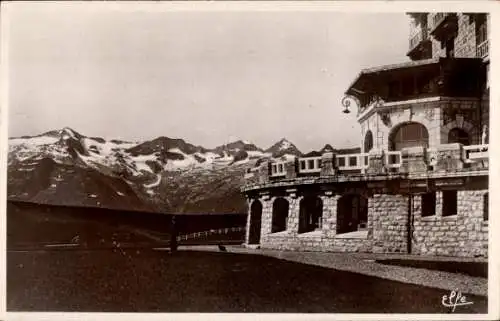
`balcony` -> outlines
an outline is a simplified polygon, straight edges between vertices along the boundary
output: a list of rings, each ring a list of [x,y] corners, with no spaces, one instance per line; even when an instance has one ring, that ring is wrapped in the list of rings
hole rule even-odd
[[[428,34],[427,27],[423,25],[422,29],[409,40],[409,50],[407,54],[408,57],[413,60],[417,60],[428,59],[432,57],[432,43],[430,39]]]
[[[456,143],[438,145],[432,148],[421,147],[417,148],[404,148],[400,151],[377,151],[373,153],[340,154],[326,153],[321,156],[307,157],[302,157],[287,161],[275,161],[265,162],[253,169],[248,171],[247,174],[251,172],[256,176],[251,177],[245,176],[245,189],[250,189],[269,184],[276,186],[292,186],[298,182],[309,184],[319,181],[326,182],[366,181],[387,177],[383,179],[393,179],[400,177],[411,179],[420,179],[424,177],[450,177],[487,175],[489,166],[489,159],[488,144],[466,146]]]
[[[309,173],[317,173],[321,172],[321,157],[302,157],[304,158],[299,158],[299,172],[300,174]]]
[[[485,58],[489,57],[489,41],[487,40],[485,41],[484,41],[477,46],[476,55],[479,58],[485,59]]]
[[[431,15],[431,25],[430,34],[436,38],[437,40],[441,41],[445,40],[451,36],[455,35],[458,29],[458,19],[456,13],[451,13],[439,12]]]
[[[282,161],[278,162],[276,162],[271,165],[271,177],[281,177],[286,176],[286,162]]]
[[[361,153],[357,154],[336,155],[336,162],[337,168],[341,171],[346,171],[359,170],[363,171],[367,169],[369,165],[369,153]]]
[[[463,158],[465,163],[473,163],[481,161],[487,160],[489,156],[488,149],[488,144],[483,144],[485,145],[476,145],[464,146],[463,149]]]

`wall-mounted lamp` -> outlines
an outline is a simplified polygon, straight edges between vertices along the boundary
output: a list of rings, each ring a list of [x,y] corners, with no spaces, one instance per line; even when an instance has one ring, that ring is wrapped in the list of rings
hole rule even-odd
[[[341,102],[344,109],[342,112],[346,114],[349,114],[350,112],[349,108],[351,104],[351,100],[355,102],[358,106],[359,108],[360,104],[360,103],[358,99],[354,96],[349,95],[345,95],[342,100]]]

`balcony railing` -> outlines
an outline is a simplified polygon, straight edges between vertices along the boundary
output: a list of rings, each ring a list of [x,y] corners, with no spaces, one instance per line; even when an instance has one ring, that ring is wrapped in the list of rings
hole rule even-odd
[[[427,28],[423,27],[420,31],[411,38],[409,42],[409,49],[410,51],[414,49],[423,41],[428,39],[428,35]]]
[[[307,157],[299,158],[299,173],[319,173],[321,170],[321,157],[317,156],[319,157]]]
[[[389,151],[385,152],[385,158],[386,156],[385,163],[387,168],[397,168],[401,167],[402,162],[401,151]]]
[[[487,40],[485,41],[484,41],[477,46],[477,49],[476,54],[478,58],[484,58],[488,56],[489,56],[489,41]]]
[[[488,144],[483,144],[485,145],[476,145],[464,146],[463,149],[463,158],[465,163],[472,163],[483,160],[487,160],[489,156],[488,148]]]
[[[339,170],[363,170],[368,168],[369,162],[368,163],[369,153],[360,153],[358,154],[354,154],[336,155],[336,164]]]
[[[286,174],[286,162],[280,161],[282,162],[276,162],[271,164],[271,177],[276,177],[285,176]]]

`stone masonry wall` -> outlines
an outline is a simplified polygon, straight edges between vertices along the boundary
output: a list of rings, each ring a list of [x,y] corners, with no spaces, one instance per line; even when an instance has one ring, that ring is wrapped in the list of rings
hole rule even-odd
[[[266,196],[259,198],[263,205],[261,235],[261,248],[296,251],[346,252],[401,253],[407,253],[408,231],[408,196],[404,195],[382,194],[376,194],[368,199],[368,229],[354,236],[348,234],[336,234],[337,205],[340,195],[322,195],[323,205],[322,230],[299,234],[298,229],[301,196],[283,196],[289,203],[289,214],[287,222],[287,230],[271,234],[272,212],[272,205],[276,198]],[[464,190],[457,193],[457,214],[443,218],[442,192],[437,191],[436,198],[435,216],[421,217],[421,196],[413,195],[413,216],[411,244],[412,254],[472,257],[476,256],[487,257],[488,245],[488,223],[483,220],[484,205],[483,200],[486,190]]]
[[[483,220],[483,198],[487,190],[467,191],[458,191],[457,200],[457,214],[452,216],[442,217],[442,192],[437,192],[436,199],[436,211],[435,215],[426,217],[421,217],[421,196],[415,196],[413,204],[414,216],[412,246],[412,252],[416,254],[431,255],[459,256],[466,257],[480,256],[487,257],[488,243],[488,223]]]
[[[476,43],[475,22],[471,23],[469,15],[459,14],[458,17],[458,31],[457,36],[455,39],[455,57],[471,58],[476,56]]]
[[[336,232],[336,216],[337,202],[340,196],[336,195],[325,195],[321,197],[323,204],[322,229],[307,233],[298,233],[300,207],[301,197],[283,197],[289,201],[289,214],[287,222],[287,230],[275,233],[271,233],[272,210],[272,203],[276,198],[265,201],[270,205],[264,206],[261,236],[261,247],[269,249],[300,251],[343,252],[371,252],[371,241],[368,237],[356,238],[337,237]]]
[[[388,150],[388,146],[389,136],[394,128],[403,123],[412,121],[417,122],[425,126],[429,134],[429,147],[434,148],[441,144],[448,144],[448,132],[453,128],[460,128],[468,132],[471,139],[471,144],[479,144],[480,130],[478,127],[479,117],[479,99],[452,99],[450,100],[445,98],[439,101],[422,102],[410,104],[403,104],[392,110],[390,114],[390,123],[386,125],[381,121],[379,113],[374,113],[361,122],[361,132],[363,140],[368,130],[372,131],[374,139],[374,149]],[[451,121],[445,120],[445,116],[443,110],[447,109],[451,106],[455,110],[463,110],[464,117],[464,121],[460,122],[455,120]],[[477,111],[472,122],[467,118],[469,111]],[[482,103],[487,106],[487,102]]]
[[[373,220],[373,253],[406,253],[407,249],[407,228],[408,206],[408,197],[403,195],[375,194],[369,201],[368,215],[371,215]]]

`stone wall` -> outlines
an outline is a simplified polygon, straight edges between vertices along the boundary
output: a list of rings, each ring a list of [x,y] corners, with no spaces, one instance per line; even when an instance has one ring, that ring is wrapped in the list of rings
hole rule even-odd
[[[412,212],[409,213],[410,199],[401,189],[401,194],[374,194],[368,197],[368,221],[366,230],[341,234],[337,234],[337,205],[341,196],[329,191],[322,192],[319,196],[323,202],[322,227],[318,230],[306,233],[298,233],[301,195],[294,191],[285,196],[276,196],[261,195],[259,199],[263,205],[260,246],[264,248],[288,251],[351,252],[396,253],[408,253],[408,240],[411,239],[411,253],[419,255],[437,255],[471,257],[477,256],[488,257],[488,222],[483,220],[484,206],[484,195],[489,191],[482,186],[467,186],[457,192],[457,214],[443,217],[443,199],[441,190],[436,192],[435,216],[422,217],[421,195],[413,194]],[[278,197],[282,197],[290,203],[286,231],[271,233],[273,203]],[[412,233],[410,238],[407,235],[410,228]]]
[[[469,257],[478,256],[487,257],[488,243],[488,222],[483,221],[483,198],[487,190],[477,190],[475,191],[466,190],[462,191],[458,191],[457,200],[457,215],[442,217],[442,192],[437,192],[436,199],[436,212],[434,216],[422,217],[421,206],[421,196],[414,196],[413,207],[414,220],[413,225],[412,252],[416,254],[458,256]]]
[[[476,43],[475,22],[470,20],[470,18],[468,15],[460,14],[458,16],[458,31],[457,36],[455,39],[455,57],[471,58],[476,57]]]
[[[321,195],[323,203],[322,226],[321,230],[305,233],[298,233],[300,206],[300,201],[302,197],[291,196],[283,197],[289,201],[289,214],[287,222],[287,230],[275,233],[271,233],[272,211],[272,204],[277,197],[265,201],[268,205],[264,207],[263,211],[261,237],[261,248],[282,250],[299,251],[343,252],[371,252],[371,241],[368,237],[368,232],[361,236],[350,237],[343,235],[336,235],[336,216],[337,202],[340,196],[331,194],[333,195]]]
[[[479,105],[481,103],[485,106],[483,113],[483,118],[488,117],[484,114],[488,109],[488,102],[484,100],[482,102],[478,99],[457,99],[440,98],[432,100],[423,99],[419,102],[402,104],[393,107],[389,113],[390,121],[387,125],[382,122],[381,117],[378,113],[373,113],[365,119],[361,121],[361,137],[364,138],[368,130],[372,131],[374,142],[374,149],[384,150],[388,149],[389,136],[394,128],[403,123],[412,121],[417,122],[425,126],[429,134],[429,147],[434,148],[442,144],[448,144],[448,132],[454,128],[460,128],[467,132],[471,138],[471,144],[479,144],[481,135],[479,125],[480,120]],[[448,113],[449,110],[453,110],[453,114]],[[461,114],[464,119],[459,119]],[[364,146],[364,140],[361,145]],[[455,115],[459,115],[458,119]]]
[[[373,221],[372,225],[373,233],[373,253],[407,253],[407,235],[408,201],[408,197],[403,195],[375,194],[369,201],[368,216],[371,216]]]

